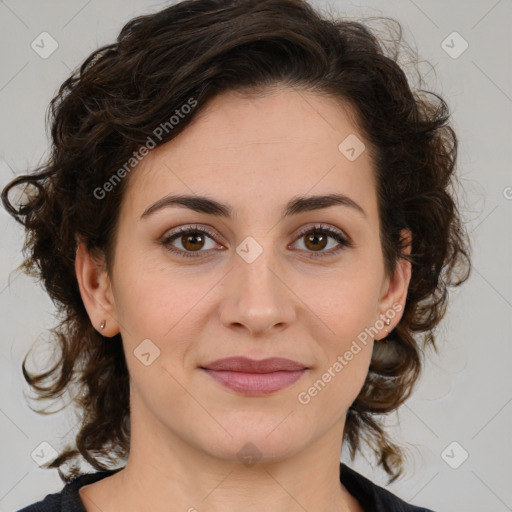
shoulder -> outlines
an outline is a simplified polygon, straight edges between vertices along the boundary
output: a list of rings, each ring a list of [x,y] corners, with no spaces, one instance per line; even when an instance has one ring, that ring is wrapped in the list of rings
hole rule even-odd
[[[370,480],[343,463],[340,463],[340,480],[346,488],[361,504],[365,511],[380,512],[435,512],[426,508],[409,504],[388,490],[374,483]]]
[[[102,479],[116,472],[116,470],[110,471],[102,471],[94,473],[81,475],[65,485],[62,490],[56,493],[49,494],[43,499],[37,502],[27,506],[16,512],[83,512],[85,511],[78,492],[81,487]]]
[[[56,512],[62,510],[61,503],[60,493],[53,494],[49,494],[42,500],[27,506],[17,511],[19,512]]]

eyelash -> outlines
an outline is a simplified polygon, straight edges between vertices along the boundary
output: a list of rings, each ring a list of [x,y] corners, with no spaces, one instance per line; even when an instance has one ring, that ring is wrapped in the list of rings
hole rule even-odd
[[[335,250],[316,252],[312,252],[311,257],[316,258],[338,254],[344,248],[352,247],[354,245],[338,231],[330,227],[320,224],[302,230],[297,236],[297,240],[308,234],[315,232],[329,235],[341,245]],[[201,233],[209,236],[210,238],[215,239],[215,235],[206,228],[192,227],[182,227],[170,235],[165,237],[162,242],[168,251],[183,257],[192,258],[201,257],[201,253],[206,251],[185,251],[178,249],[169,244],[182,235],[192,233]]]

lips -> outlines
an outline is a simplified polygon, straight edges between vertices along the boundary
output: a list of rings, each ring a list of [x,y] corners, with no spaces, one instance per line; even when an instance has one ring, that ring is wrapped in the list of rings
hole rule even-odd
[[[206,365],[202,368],[219,371],[220,370],[247,373],[268,373],[280,371],[293,371],[302,370],[306,368],[303,364],[289,359],[274,357],[261,360],[256,360],[244,357],[231,357],[220,359]]]
[[[243,357],[230,357],[212,362],[200,368],[221,385],[241,394],[252,396],[259,396],[273,393],[291,385],[307,372],[307,367],[303,364],[289,359],[273,357],[261,360],[255,360]]]

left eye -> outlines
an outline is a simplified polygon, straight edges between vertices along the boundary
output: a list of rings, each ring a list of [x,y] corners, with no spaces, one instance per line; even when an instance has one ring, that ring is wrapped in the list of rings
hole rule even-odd
[[[298,235],[298,239],[305,238],[305,247],[311,249],[320,246],[321,251],[312,251],[311,257],[316,258],[336,255],[345,248],[352,247],[352,243],[342,232],[327,226],[320,225],[305,229]],[[322,250],[327,246],[329,237],[337,242],[333,249],[326,251]]]
[[[212,249],[216,246],[215,239],[215,235],[204,228],[194,227],[180,228],[172,234],[164,238],[162,242],[165,247],[171,252],[184,257],[199,257],[201,253],[208,251],[201,251],[205,246],[206,239],[210,239],[213,245],[207,249]],[[350,247],[352,244],[342,233],[329,227],[321,226],[316,226],[303,231],[298,235],[297,239],[305,239],[304,245],[307,252],[312,252],[311,257],[321,257],[336,254],[345,247]],[[328,239],[335,240],[337,243],[327,251],[323,250],[328,246]],[[174,244],[175,240],[182,245],[183,249],[177,248]]]

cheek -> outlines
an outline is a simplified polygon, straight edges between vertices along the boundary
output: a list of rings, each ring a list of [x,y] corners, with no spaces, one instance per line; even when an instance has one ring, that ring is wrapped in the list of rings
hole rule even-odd
[[[176,266],[174,273],[159,251],[152,251],[152,254],[144,254],[133,251],[123,253],[116,261],[114,294],[116,311],[121,327],[130,338],[153,337],[157,340],[162,340],[174,330],[179,329],[180,323],[201,299],[211,285],[208,276],[196,277]]]
[[[357,397],[364,383],[368,373],[372,352],[373,345],[370,338],[364,343],[353,337],[348,336],[347,338],[340,337],[329,346],[327,356],[324,362],[317,367],[314,372],[299,389],[297,395],[297,401],[306,417],[313,418],[322,418],[322,425],[329,425],[340,420]]]
[[[348,407],[357,396],[367,375],[372,354],[374,333],[371,329],[379,318],[377,313],[378,299],[378,282],[367,273],[363,277],[353,274],[330,288],[329,297],[319,294],[311,298],[312,308],[323,321],[326,326],[324,331],[326,335],[319,343],[322,355],[319,365],[311,382],[316,382],[315,387],[325,395],[322,401],[338,403]],[[330,389],[326,392],[322,391],[324,387]],[[311,389],[311,394],[315,393],[316,389]]]
[[[313,311],[323,320],[328,329],[329,337],[338,348],[342,348],[343,344],[356,336],[366,328],[374,324],[378,317],[378,312],[380,280],[366,272],[362,272],[359,276],[356,272],[347,272],[344,276],[330,282],[327,291],[309,296],[308,303]]]

